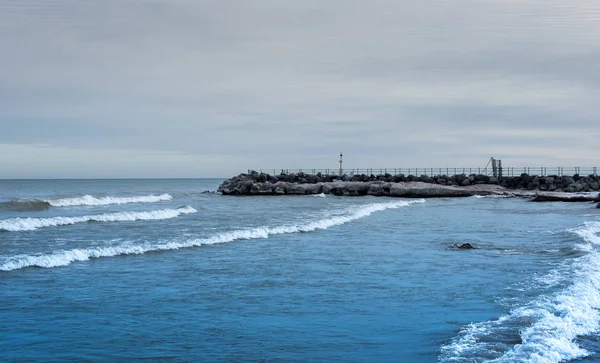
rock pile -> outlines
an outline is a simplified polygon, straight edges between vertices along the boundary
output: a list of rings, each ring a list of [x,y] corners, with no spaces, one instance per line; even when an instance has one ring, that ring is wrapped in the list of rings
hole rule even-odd
[[[568,193],[598,191],[600,187],[600,176],[596,175],[582,176],[578,175],[568,176],[535,176],[524,173],[519,176],[515,176],[496,178],[492,176],[477,174],[461,174],[449,176],[443,175],[430,176],[398,175],[385,174],[373,175],[345,175],[341,176],[331,175],[296,173],[273,175],[253,171],[247,174],[241,174],[222,183],[218,191],[225,195],[267,195],[300,194],[368,195],[415,196],[467,196],[477,194],[486,194],[484,188],[482,193],[476,188],[462,188],[472,186],[495,185],[511,190],[518,190],[564,192]],[[416,182],[430,185],[426,187],[422,185],[417,187]],[[411,183],[410,188],[402,186],[406,183]]]

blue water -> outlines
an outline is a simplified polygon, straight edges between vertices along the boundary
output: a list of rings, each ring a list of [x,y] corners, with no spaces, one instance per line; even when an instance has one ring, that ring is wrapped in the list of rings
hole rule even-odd
[[[124,361],[139,360],[172,362],[227,361],[305,362],[310,361],[362,362],[547,362],[600,360],[599,328],[600,320],[600,214],[591,203],[532,203],[518,198],[478,198],[411,200],[369,197],[301,196],[275,197],[229,197],[213,193],[221,180],[199,179],[195,180],[64,180],[0,181],[0,361]],[[455,250],[451,245],[469,242],[475,250]]]

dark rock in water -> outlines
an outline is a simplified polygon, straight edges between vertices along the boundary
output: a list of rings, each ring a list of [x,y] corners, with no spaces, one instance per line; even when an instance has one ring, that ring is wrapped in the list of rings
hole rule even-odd
[[[454,244],[452,248],[457,249],[474,249],[474,247],[469,243],[465,243],[460,245],[458,244]]]
[[[562,193],[537,193],[532,200],[534,202],[587,202],[596,201],[598,198],[598,196],[588,195],[568,194]]]
[[[596,207],[596,208],[600,208],[600,203],[598,203]]]

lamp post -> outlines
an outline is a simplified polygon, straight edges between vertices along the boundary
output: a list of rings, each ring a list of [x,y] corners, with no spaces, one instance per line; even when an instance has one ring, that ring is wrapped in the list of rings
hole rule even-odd
[[[339,162],[340,166],[339,167],[339,176],[342,177],[343,171],[343,155],[341,151],[340,153],[340,157]]]

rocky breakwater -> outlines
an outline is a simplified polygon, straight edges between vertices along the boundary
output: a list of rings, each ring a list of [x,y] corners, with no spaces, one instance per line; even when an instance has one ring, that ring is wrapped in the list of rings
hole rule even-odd
[[[224,195],[287,195],[328,194],[343,196],[361,196],[366,195],[414,198],[449,197],[464,197],[476,195],[502,194],[506,189],[499,185],[498,181],[486,176],[477,176],[429,177],[424,175],[420,177],[387,174],[381,175],[370,175],[338,176],[318,174],[314,175],[301,173],[295,174],[281,174],[276,176],[255,172],[247,174],[242,174],[224,181],[217,190]]]

